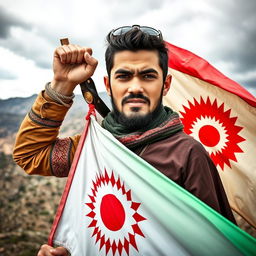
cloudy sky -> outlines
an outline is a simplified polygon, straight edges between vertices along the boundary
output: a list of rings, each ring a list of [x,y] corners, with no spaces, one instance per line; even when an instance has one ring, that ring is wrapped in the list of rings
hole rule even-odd
[[[53,75],[51,70],[53,50],[59,46],[59,38],[68,37],[72,43],[93,47],[94,55],[99,61],[99,65],[94,76],[94,79],[99,90],[104,90],[102,77],[106,74],[104,63],[105,36],[111,29],[119,26],[137,24],[152,26],[161,30],[166,40],[180,47],[187,49],[204,58],[226,75],[247,88],[252,94],[256,96],[256,0],[135,0],[19,0],[0,1],[0,99],[19,96],[29,96],[40,91],[46,82],[51,80]]]

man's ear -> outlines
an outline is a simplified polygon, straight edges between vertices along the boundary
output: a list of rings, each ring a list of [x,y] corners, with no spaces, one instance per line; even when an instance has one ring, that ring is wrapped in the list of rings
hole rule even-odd
[[[171,74],[168,74],[166,78],[164,83],[163,96],[167,96],[166,95],[168,92],[170,88],[171,84],[172,78]]]
[[[111,96],[110,81],[108,76],[104,76],[104,82],[106,89],[107,92],[109,96]]]

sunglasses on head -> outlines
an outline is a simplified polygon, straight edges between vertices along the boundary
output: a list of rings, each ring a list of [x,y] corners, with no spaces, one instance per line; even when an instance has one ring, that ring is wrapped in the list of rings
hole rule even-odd
[[[160,30],[157,30],[151,27],[145,26],[135,25],[131,25],[133,26],[123,26],[112,30],[111,32],[111,36],[119,36],[124,34],[130,31],[135,28],[136,28],[144,33],[149,35],[151,36],[155,36],[159,38],[160,39],[162,39],[162,34]]]

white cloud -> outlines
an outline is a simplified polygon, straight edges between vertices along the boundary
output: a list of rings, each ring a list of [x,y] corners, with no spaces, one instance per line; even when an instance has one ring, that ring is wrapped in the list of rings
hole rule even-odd
[[[27,58],[27,59],[34,60],[39,67],[45,68],[49,68],[51,65],[51,60],[54,48],[48,41],[47,39],[41,36],[35,31],[29,31],[22,28],[17,27],[13,27],[10,31],[10,37],[6,40],[1,40],[1,46],[14,51],[15,53]]]
[[[14,80],[0,80],[1,96],[2,98],[6,98],[18,96],[28,96],[32,94],[37,93],[44,88],[44,84],[49,81],[52,76],[52,72],[49,68],[48,70],[38,68],[33,61],[20,56],[16,55],[12,52],[1,47],[0,48],[0,55],[4,62],[2,60],[0,63],[0,69],[4,69],[11,73],[15,72],[17,78]]]

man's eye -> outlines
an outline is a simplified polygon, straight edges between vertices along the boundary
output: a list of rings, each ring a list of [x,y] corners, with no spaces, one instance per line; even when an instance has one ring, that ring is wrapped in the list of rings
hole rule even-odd
[[[145,79],[152,79],[156,78],[156,76],[152,74],[146,74],[142,77]]]
[[[129,77],[129,75],[125,74],[121,75],[116,76],[117,79],[128,79]]]

